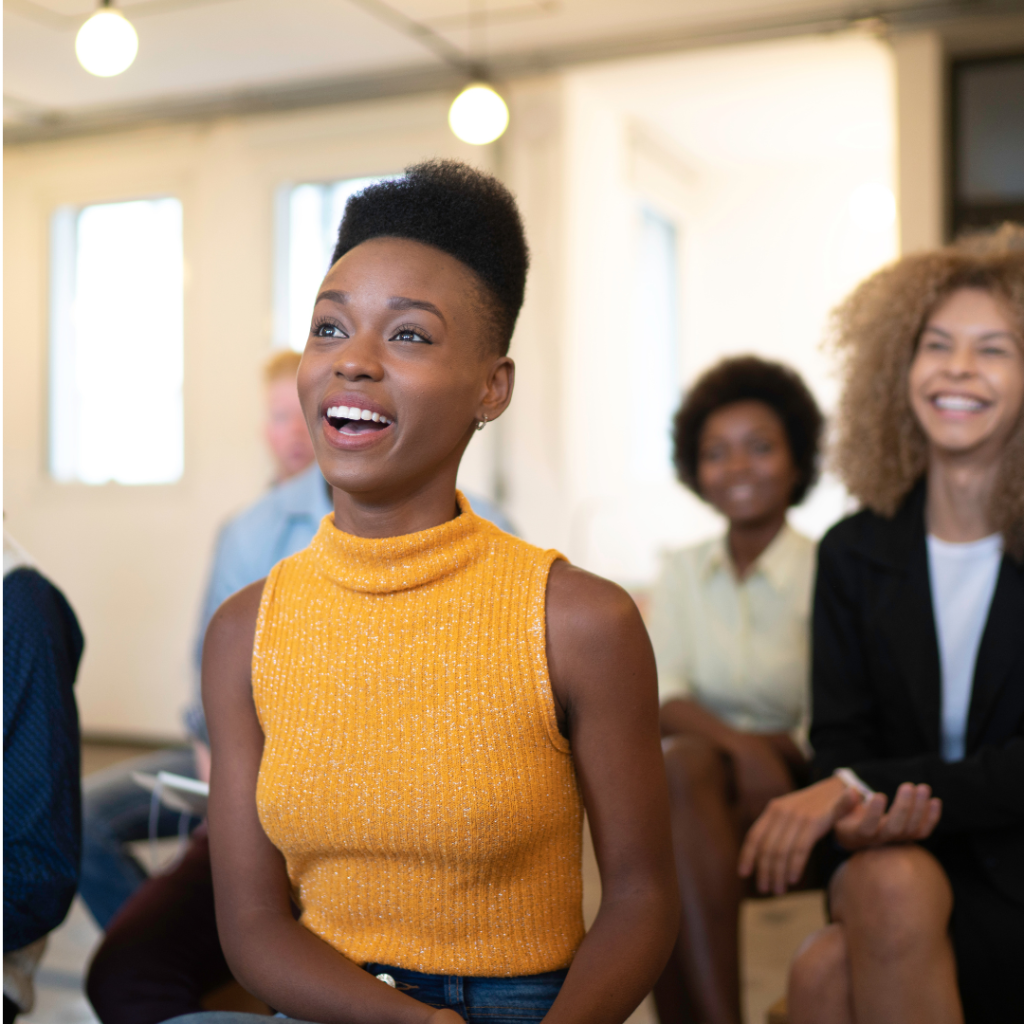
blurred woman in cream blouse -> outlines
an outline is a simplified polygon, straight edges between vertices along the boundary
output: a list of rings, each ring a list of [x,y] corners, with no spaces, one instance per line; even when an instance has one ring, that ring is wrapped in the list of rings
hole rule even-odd
[[[693,1019],[715,1024],[740,1024],[737,934],[739,906],[745,890],[737,874],[738,853],[745,833],[769,801],[806,781],[805,737],[808,714],[809,614],[815,565],[815,544],[786,523],[787,508],[801,501],[815,478],[823,417],[800,376],[786,367],[747,356],[722,361],[696,382],[675,417],[674,456],[680,479],[729,520],[727,535],[669,554],[653,596],[649,626],[658,666],[663,744],[671,791],[673,839],[683,911],[676,949],[655,992],[662,1024]]]
[[[815,544],[785,523],[742,578],[738,580],[726,536],[667,554],[652,609],[651,632],[654,638],[659,674],[659,694],[662,704],[681,699],[693,701],[734,729],[748,733],[788,733],[801,749],[805,745],[807,713],[808,626],[815,560]]]

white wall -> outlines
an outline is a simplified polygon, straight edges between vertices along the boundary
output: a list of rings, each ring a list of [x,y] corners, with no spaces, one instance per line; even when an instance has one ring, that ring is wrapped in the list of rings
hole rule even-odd
[[[392,171],[434,154],[487,162],[490,153],[458,143],[446,127],[448,96],[429,96],[269,117],[238,119],[5,149],[4,524],[64,590],[80,618],[87,641],[77,692],[83,727],[91,732],[166,737],[181,734],[180,713],[191,688],[190,654],[202,588],[217,524],[260,494],[270,474],[260,438],[261,402],[260,366],[270,350],[273,195],[282,182],[344,178]],[[180,483],[160,488],[55,484],[47,474],[47,245],[49,218],[55,206],[117,200],[150,195],[177,195],[184,205],[185,299],[185,473]],[[467,476],[480,489],[490,489],[493,439],[485,433],[472,444]]]
[[[650,438],[669,426],[629,414],[639,401],[631,391],[631,281],[637,210],[641,201],[653,202],[674,217],[681,232],[679,389],[723,355],[749,351],[789,362],[803,374],[827,410],[837,391],[830,357],[820,349],[830,308],[864,275],[896,255],[896,224],[864,231],[851,215],[850,198],[861,185],[894,187],[894,86],[891,53],[885,44],[859,34],[748,45],[578,71],[567,76],[567,248],[564,380],[567,553],[585,566],[634,587],[648,585],[656,572],[659,548],[691,541],[720,527],[709,511],[673,481],[642,482],[632,474],[629,455],[637,432]],[[834,482],[794,517],[815,534],[847,507]]]

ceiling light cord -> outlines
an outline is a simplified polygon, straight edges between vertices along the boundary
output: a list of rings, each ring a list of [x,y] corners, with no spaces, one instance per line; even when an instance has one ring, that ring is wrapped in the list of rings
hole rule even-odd
[[[468,67],[470,81],[454,100],[449,111],[449,126],[458,139],[472,145],[486,145],[498,139],[505,131],[509,122],[509,112],[505,101],[489,82],[491,76],[487,71],[488,27],[487,0],[467,0],[466,28],[467,32],[467,45],[471,55]]]

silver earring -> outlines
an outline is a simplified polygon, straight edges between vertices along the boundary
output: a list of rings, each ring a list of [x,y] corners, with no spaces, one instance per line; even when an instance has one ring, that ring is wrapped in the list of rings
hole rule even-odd
[[[476,421],[475,428],[478,432],[483,430],[485,426],[488,421],[486,415],[480,419],[481,420]]]

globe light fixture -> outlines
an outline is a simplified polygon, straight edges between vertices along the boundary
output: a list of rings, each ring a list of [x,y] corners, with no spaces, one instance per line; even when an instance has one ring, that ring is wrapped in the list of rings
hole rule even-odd
[[[477,82],[467,86],[452,103],[449,113],[449,126],[458,139],[473,145],[484,145],[494,141],[504,133],[509,121],[508,108],[501,96],[489,85]]]
[[[138,48],[138,37],[132,25],[122,14],[111,7],[108,0],[103,0],[101,8],[84,23],[77,34],[75,45],[76,54],[80,63],[87,72],[99,77],[112,77],[125,71],[134,61]]]

